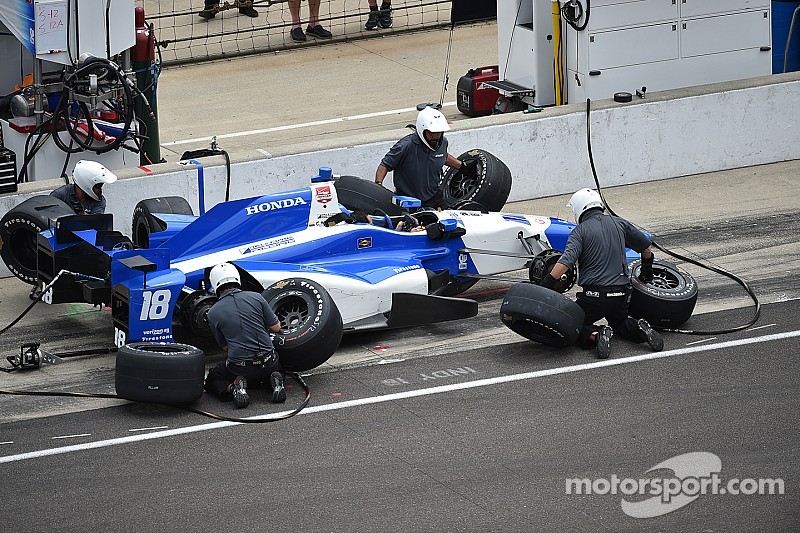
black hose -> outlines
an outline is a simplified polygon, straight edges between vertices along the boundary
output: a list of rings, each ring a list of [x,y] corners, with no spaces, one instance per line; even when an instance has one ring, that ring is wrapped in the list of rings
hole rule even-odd
[[[305,396],[301,404],[290,412],[280,416],[264,418],[242,418],[230,417],[197,409],[184,404],[160,404],[190,412],[211,418],[216,420],[239,423],[267,423],[285,420],[298,414],[309,404],[311,395],[309,387],[300,374],[290,372],[286,374],[297,380],[304,390]],[[37,391],[23,391],[0,389],[0,394],[26,396],[76,397],[87,398],[118,399],[124,400],[127,399],[115,394],[72,392],[55,391],[51,392]]]
[[[753,325],[760,317],[761,305],[753,290],[746,281],[732,273],[720,267],[713,266],[705,262],[692,259],[672,251],[656,242],[651,233],[651,241],[653,246],[662,252],[672,257],[725,276],[742,286],[755,304],[755,310],[752,319],[743,325],[725,329],[708,331],[690,330],[675,328],[663,328],[663,331],[694,335],[718,335],[731,333],[746,329]],[[591,107],[591,100],[587,98],[586,117],[586,134],[588,155],[591,168],[596,187],[606,208],[611,215],[618,216],[612,209],[603,195],[597,173],[592,152],[590,119]]]

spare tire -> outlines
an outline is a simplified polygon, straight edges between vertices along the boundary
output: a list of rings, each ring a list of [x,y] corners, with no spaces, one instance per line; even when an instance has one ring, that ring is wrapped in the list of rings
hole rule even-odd
[[[158,213],[169,214],[193,215],[193,211],[187,200],[181,197],[172,196],[146,199],[139,202],[134,209],[132,217],[132,241],[137,248],[149,248],[149,234],[166,230],[166,225],[154,215]]]
[[[693,277],[678,266],[670,262],[655,259],[653,266],[654,279],[648,283],[643,282],[639,277],[641,272],[641,260],[637,259],[628,264],[632,274],[631,283],[633,290],[629,307],[629,316],[636,318],[644,318],[655,328],[659,329],[679,327],[689,319],[695,307],[698,295],[698,287]]]
[[[26,283],[36,284],[38,275],[37,264],[37,243],[38,233],[53,226],[56,219],[65,215],[74,215],[75,211],[68,205],[57,198],[47,195],[31,197],[10,210],[0,219],[0,255],[11,273]]]
[[[121,397],[132,401],[156,403],[190,403],[202,398],[205,370],[205,357],[203,351],[190,345],[159,342],[138,342],[123,346],[117,351],[115,373],[115,385],[117,394]]]
[[[392,202],[394,193],[388,189],[371,181],[354,176],[341,176],[334,182],[339,203],[351,210],[360,210],[372,215],[377,209],[391,216],[401,215],[403,210]]]
[[[274,283],[261,293],[281,322],[281,330],[273,336],[273,343],[284,369],[297,372],[312,369],[322,364],[332,356],[340,344],[343,333],[343,325],[341,315],[329,293],[318,283],[305,278],[291,278]]]
[[[534,341],[553,346],[568,346],[574,344],[577,340],[584,321],[584,311],[573,301],[558,292],[533,284],[516,284],[507,291],[500,309],[501,321],[513,331],[522,336]]]
[[[448,168],[441,179],[439,187],[442,191],[445,204],[449,207],[454,207],[465,201],[475,202],[493,212],[501,211],[509,197],[512,184],[512,177],[509,169],[500,159],[486,151],[478,149],[474,149],[460,155],[459,159],[470,158],[477,159],[477,177],[472,178],[464,176],[459,170]]]

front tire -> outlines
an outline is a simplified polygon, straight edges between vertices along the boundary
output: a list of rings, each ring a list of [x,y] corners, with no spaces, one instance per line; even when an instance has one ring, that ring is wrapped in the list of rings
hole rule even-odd
[[[501,321],[514,332],[529,339],[543,344],[562,347],[574,344],[577,340],[584,321],[584,311],[574,302],[558,292],[534,284],[518,284],[511,287],[506,294],[500,309]]]
[[[629,315],[635,318],[644,318],[655,328],[661,329],[679,327],[689,319],[695,307],[698,295],[698,287],[693,277],[675,264],[665,261],[655,260],[653,265],[654,279],[648,283],[643,282],[639,277],[641,273],[641,260],[637,259],[629,263],[629,267],[632,273],[631,282],[633,290],[629,307]]]
[[[281,330],[273,336],[273,343],[284,369],[295,372],[309,370],[322,364],[332,356],[340,344],[343,333],[343,326],[341,314],[329,294],[319,283],[303,278],[290,278],[273,284],[261,293],[281,322]]]

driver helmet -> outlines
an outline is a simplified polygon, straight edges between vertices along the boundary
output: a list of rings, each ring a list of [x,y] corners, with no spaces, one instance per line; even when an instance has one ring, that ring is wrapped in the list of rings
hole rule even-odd
[[[73,181],[84,193],[96,201],[100,201],[102,194],[102,185],[116,182],[117,176],[101,164],[95,161],[81,160],[76,163],[73,173]]]
[[[426,146],[433,151],[437,150],[441,144],[443,137],[436,141],[428,141],[425,136],[425,131],[433,133],[443,133],[450,130],[447,120],[441,112],[431,107],[426,107],[419,112],[416,122],[416,132]]]
[[[578,224],[580,222],[580,218],[587,210],[595,208],[605,209],[602,199],[597,191],[593,189],[586,188],[578,191],[573,194],[566,206],[571,208],[574,214],[575,220]]]
[[[219,289],[225,285],[230,284],[236,284],[237,286],[241,284],[239,271],[237,269],[232,263],[222,263],[213,267],[209,274],[209,281],[216,294],[219,294]]]

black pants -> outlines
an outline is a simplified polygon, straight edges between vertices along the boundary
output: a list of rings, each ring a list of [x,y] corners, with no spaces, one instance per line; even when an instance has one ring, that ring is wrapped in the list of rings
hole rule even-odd
[[[238,376],[242,376],[248,380],[248,388],[255,388],[264,387],[270,389],[271,385],[269,379],[272,372],[279,372],[284,375],[277,352],[273,352],[265,357],[263,353],[253,359],[257,360],[263,358],[265,362],[261,365],[252,365],[242,366],[231,363],[226,360],[219,363],[210,370],[204,384],[205,390],[224,401],[232,401],[232,394],[226,390]]]
[[[584,311],[585,315],[584,324],[579,335],[577,343],[586,350],[596,347],[596,342],[590,340],[591,334],[599,329],[594,323],[604,317],[615,333],[626,339],[639,343],[647,340],[645,335],[640,331],[636,320],[628,316],[628,300],[631,289],[625,287],[615,288],[594,288],[584,287],[584,291],[577,294],[576,302]]]

